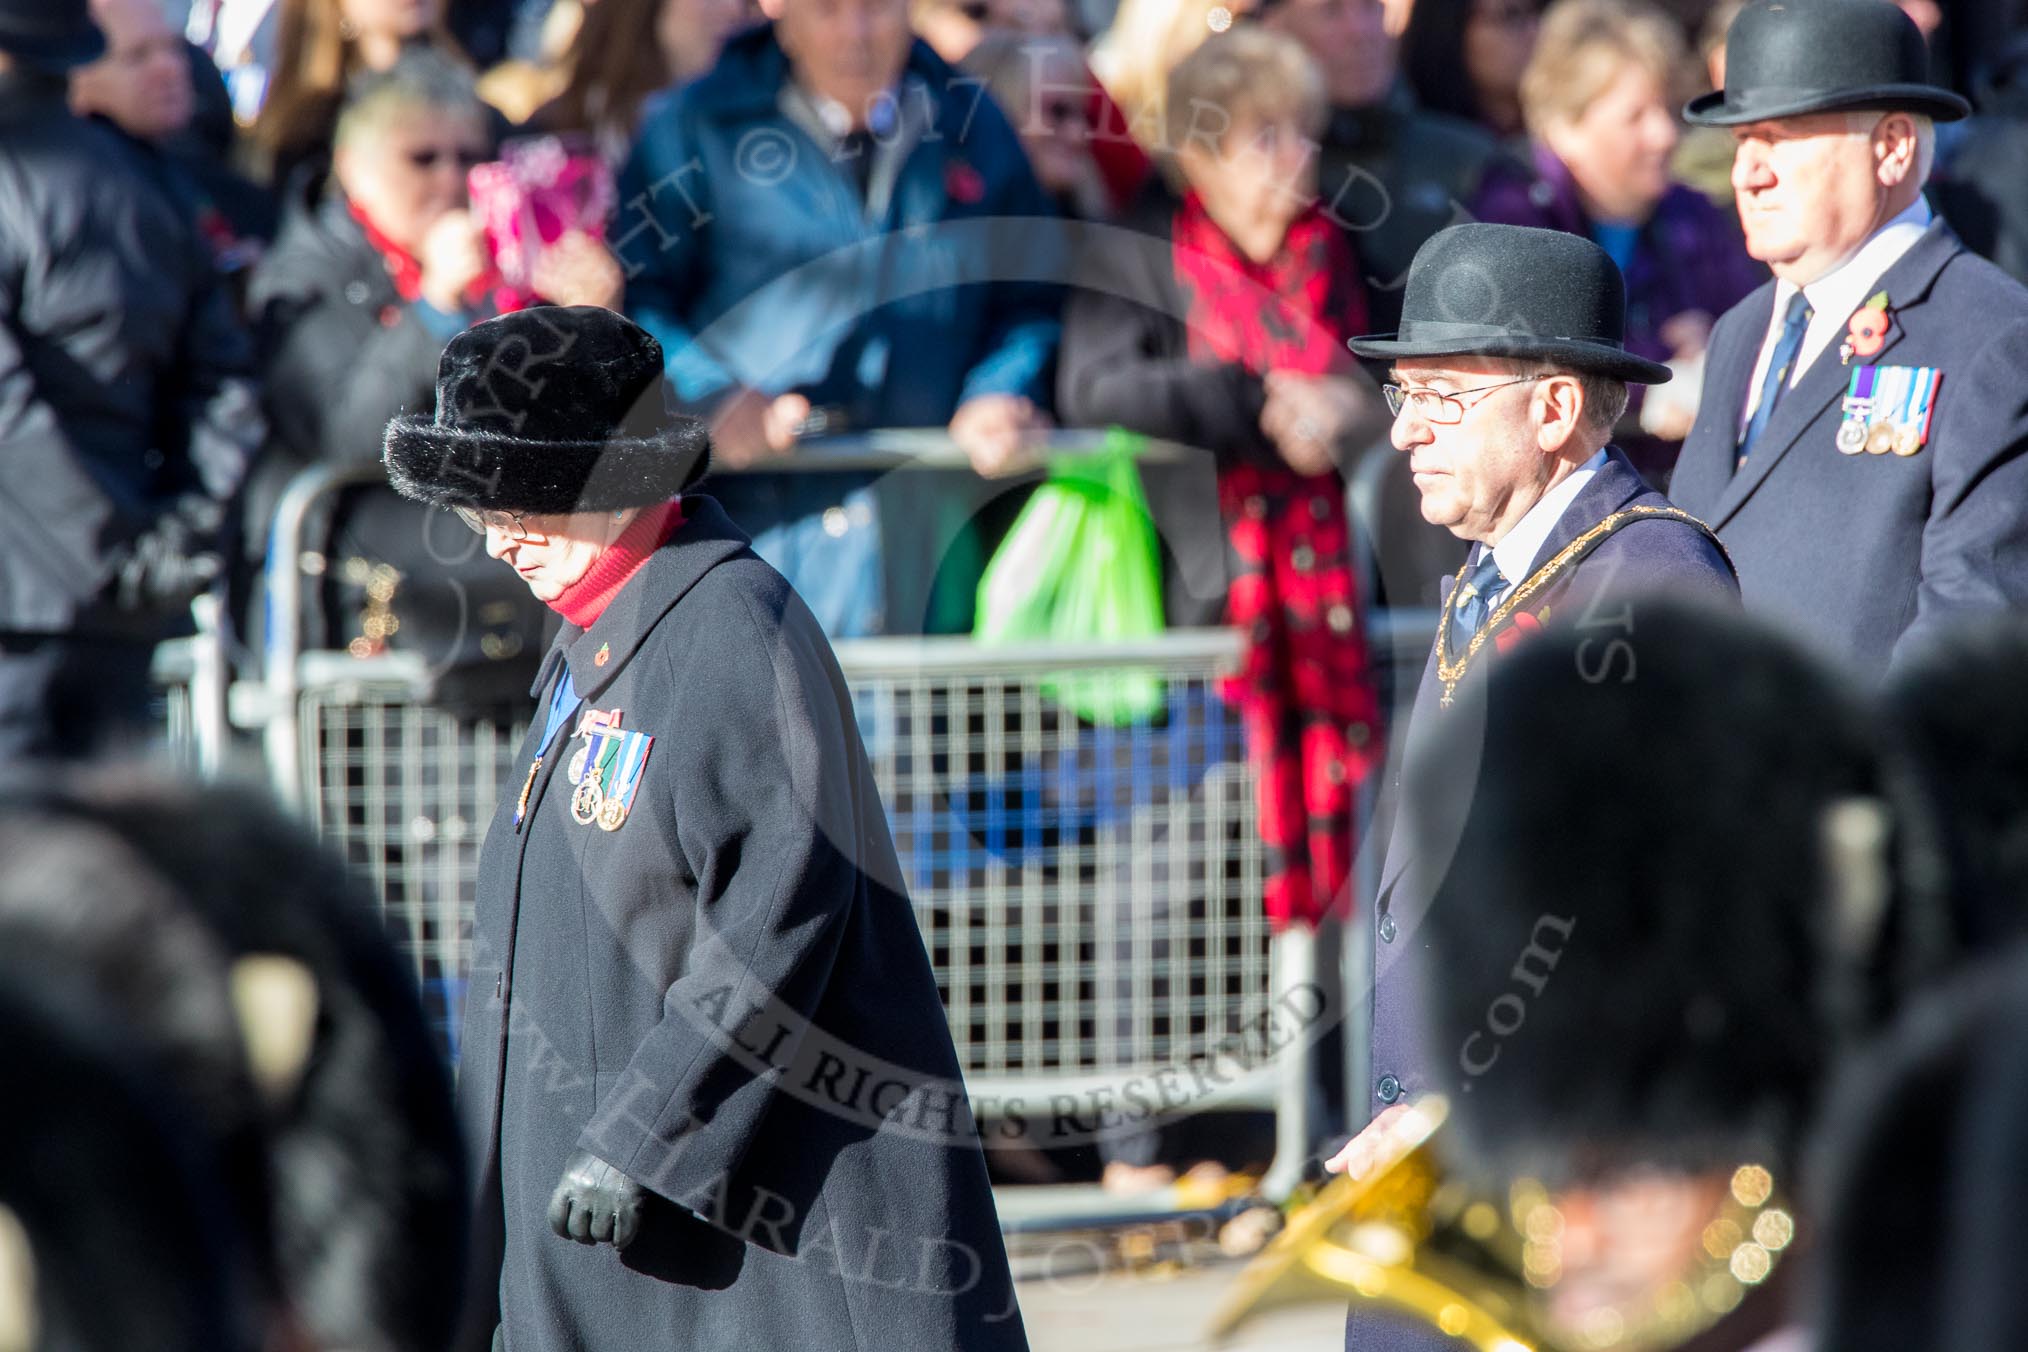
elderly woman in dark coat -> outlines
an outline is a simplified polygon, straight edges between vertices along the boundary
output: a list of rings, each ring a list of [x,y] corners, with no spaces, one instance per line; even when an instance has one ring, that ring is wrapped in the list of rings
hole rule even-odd
[[[397,418],[385,436],[388,475],[403,494],[457,511],[565,622],[538,679],[538,718],[482,852],[459,1100],[478,1165],[480,1296],[499,1299],[470,1329],[481,1348],[497,1317],[508,1352],[591,1347],[1017,1349],[1026,1346],[981,1153],[944,1015],[837,664],[811,614],[712,500],[692,492],[708,456],[702,425],[671,413],[659,343],[604,309],[538,307],[475,326],[444,351],[435,418]]]

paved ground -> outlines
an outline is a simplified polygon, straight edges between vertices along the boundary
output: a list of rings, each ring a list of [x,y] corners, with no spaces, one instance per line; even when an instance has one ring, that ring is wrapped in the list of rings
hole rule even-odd
[[[1229,1352],[1337,1352],[1342,1347],[1345,1305],[1335,1300],[1289,1306],[1259,1314],[1225,1344],[1209,1343],[1205,1331],[1215,1310],[1242,1269],[1244,1263],[1221,1256],[1213,1240],[1218,1224],[1205,1219],[1149,1228],[1147,1221],[1179,1204],[1173,1190],[1149,1195],[1139,1211],[1086,1186],[1003,1188],[996,1193],[1002,1222],[1020,1231],[1048,1220],[1111,1218],[1115,1224],[1057,1233],[1015,1233],[1008,1240],[1024,1318],[1034,1352],[1183,1352],[1217,1347]]]
[[[1274,1310],[1245,1325],[1230,1342],[1214,1346],[1202,1334],[1213,1309],[1240,1267],[1223,1261],[1215,1266],[1153,1269],[1051,1278],[1033,1277],[1018,1284],[1023,1315],[1034,1352],[1182,1352],[1219,1346],[1230,1352],[1337,1352],[1343,1345],[1345,1306],[1334,1303],[1317,1303]]]

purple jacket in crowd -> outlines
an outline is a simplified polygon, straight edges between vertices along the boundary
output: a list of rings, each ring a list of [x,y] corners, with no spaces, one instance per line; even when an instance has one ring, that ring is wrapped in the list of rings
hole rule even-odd
[[[1701,310],[1714,320],[1768,279],[1767,270],[1747,254],[1735,216],[1693,189],[1678,183],[1668,190],[1639,234],[1633,257],[1626,267],[1627,301],[1625,344],[1630,353],[1662,362],[1674,355],[1660,333],[1667,322],[1679,314]],[[1479,220],[1562,230],[1598,241],[1569,168],[1539,142],[1532,150],[1532,173],[1525,176],[1502,164],[1489,166],[1472,209]],[[1673,462],[1677,445],[1626,434],[1615,438],[1650,479]],[[1642,387],[1634,386],[1629,417],[1639,410]]]

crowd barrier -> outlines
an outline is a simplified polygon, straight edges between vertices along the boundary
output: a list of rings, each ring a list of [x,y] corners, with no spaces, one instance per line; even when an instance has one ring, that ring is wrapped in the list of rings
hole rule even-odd
[[[998,1104],[1118,1093],[1128,1082],[1206,1057],[1290,989],[1312,982],[1339,990],[1338,950],[1324,951],[1307,931],[1271,934],[1260,902],[1264,863],[1241,727],[1216,686],[1238,655],[1238,636],[1226,630],[1185,630],[1130,644],[983,647],[959,637],[856,640],[836,644],[970,1090],[986,1115]],[[272,786],[368,879],[454,1056],[480,840],[511,780],[527,719],[456,716],[419,699],[425,675],[416,657],[395,651],[365,658],[304,645],[305,560],[323,566],[303,529],[327,495],[375,480],[372,468],[305,470],[280,498],[270,539],[265,670],[233,693],[233,723],[258,729]],[[1267,1190],[1287,1191],[1316,1142],[1306,1049],[1298,1042],[1196,1104],[1252,1105],[1274,1110],[1278,1151]],[[1156,717],[1122,728],[1084,722],[1044,693],[1049,682],[1080,672],[1139,672],[1158,679],[1165,695]],[[224,760],[225,700],[200,637],[171,706],[193,762],[209,769]],[[909,433],[862,437],[820,463],[861,468],[950,467],[958,458],[940,436]],[[1368,625],[1381,653],[1411,674],[1427,651],[1427,616],[1378,613]],[[1073,452],[1098,440],[1068,435],[1054,449]],[[1354,502],[1375,489],[1355,475]]]

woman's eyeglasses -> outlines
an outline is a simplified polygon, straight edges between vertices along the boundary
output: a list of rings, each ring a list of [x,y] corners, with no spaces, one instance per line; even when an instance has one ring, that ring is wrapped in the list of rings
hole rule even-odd
[[[489,157],[485,152],[469,148],[426,147],[404,151],[404,159],[418,171],[427,172],[435,168],[438,164],[453,161],[460,169],[468,170],[487,161]]]
[[[1511,386],[1546,379],[1551,373],[1542,373],[1490,385],[1452,392],[1445,392],[1426,387],[1413,387],[1392,383],[1382,384],[1381,389],[1391,416],[1399,417],[1404,408],[1412,406],[1420,417],[1433,424],[1454,425],[1461,421],[1469,407],[1460,396],[1482,394]]]
[[[527,526],[524,514],[495,509],[481,510],[463,506],[452,507],[453,514],[474,532],[483,535],[495,530],[509,539],[519,541],[546,539],[546,532]]]

